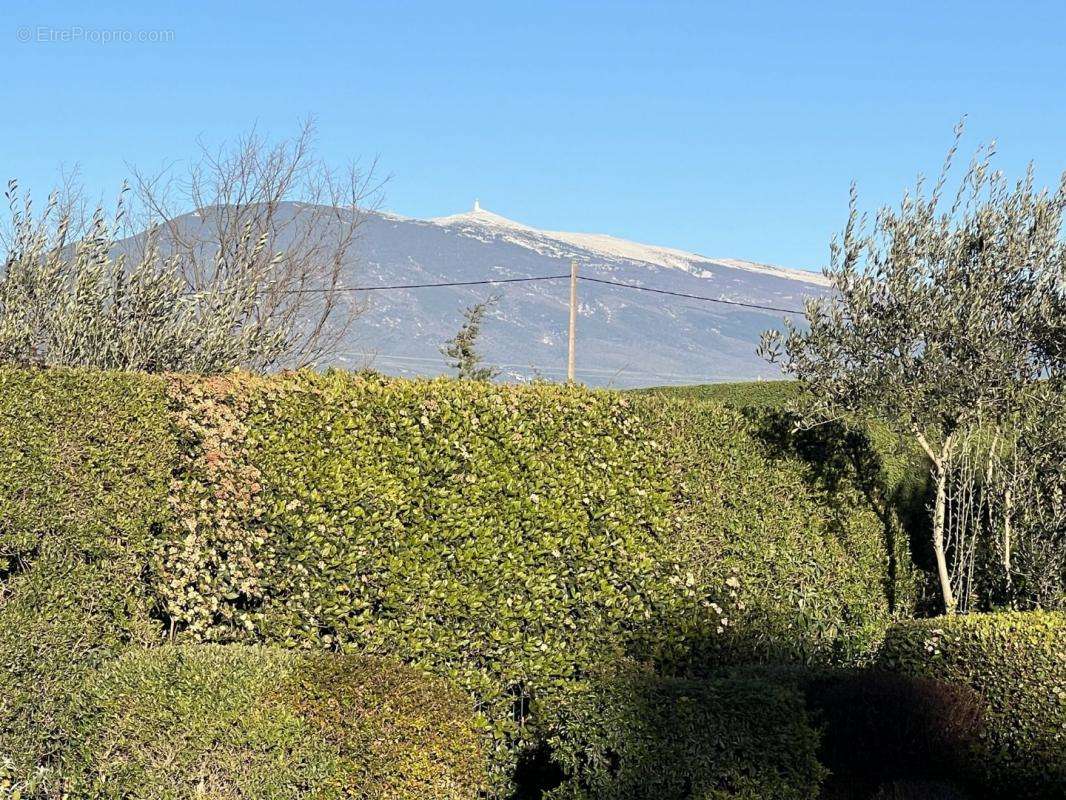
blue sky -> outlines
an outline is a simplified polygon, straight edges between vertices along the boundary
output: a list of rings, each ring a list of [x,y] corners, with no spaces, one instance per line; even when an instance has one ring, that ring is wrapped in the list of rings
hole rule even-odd
[[[865,207],[895,201],[918,171],[935,172],[961,115],[969,115],[965,151],[992,137],[1000,141],[1000,167],[1014,175],[1032,158],[1044,183],[1066,168],[1066,10],[1061,3],[968,3],[414,3],[241,3],[124,4],[36,3],[6,7],[0,34],[5,71],[0,136],[1,172],[40,193],[75,163],[93,194],[113,195],[131,163],[150,170],[194,155],[198,138],[215,145],[255,126],[272,137],[291,134],[307,114],[317,118],[321,154],[332,161],[377,157],[390,176],[385,206],[421,218],[466,210],[476,195],[488,209],[539,227],[603,232],[718,255],[815,269],[826,260],[829,238],[844,222],[849,182],[857,180]],[[169,31],[169,41],[137,43],[91,41],[105,31]],[[41,41],[81,28],[82,41]]]

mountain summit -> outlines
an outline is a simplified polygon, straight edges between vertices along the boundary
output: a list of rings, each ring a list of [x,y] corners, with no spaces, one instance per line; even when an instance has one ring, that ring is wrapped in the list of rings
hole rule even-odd
[[[541,230],[492,212],[476,201],[470,211],[423,221],[387,213],[371,213],[363,226],[349,285],[415,284],[508,279],[568,274],[570,259],[577,259],[581,276],[684,294],[784,309],[802,309],[805,298],[828,294],[827,280],[819,274],[729,258],[713,258],[673,248],[638,243],[608,235]],[[754,354],[761,331],[782,325],[782,313],[581,281],[577,333],[577,376],[584,384],[621,387],[776,377],[776,370]],[[484,322],[481,347],[487,359],[509,379],[565,378],[569,287],[565,280],[369,292],[369,310],[357,320],[338,360],[347,367],[368,365],[385,372],[407,375],[434,375],[447,371],[438,348],[460,328],[462,309],[499,292],[502,298]]]
[[[522,224],[499,215],[482,208],[479,201],[475,200],[471,211],[453,215],[430,219],[432,223],[445,226],[467,223],[486,226],[517,230],[536,231],[536,229]]]
[[[676,249],[638,243],[603,234],[539,230],[486,210],[476,199],[470,212],[431,219],[432,223],[448,227],[457,227],[468,231],[479,227],[504,231],[522,231],[532,235],[513,236],[515,243],[528,247],[535,240],[550,240],[608,258],[618,258],[680,269],[705,277],[709,271],[704,265],[717,265],[827,286],[828,282],[823,275],[805,270],[789,269],[734,259],[712,258]]]

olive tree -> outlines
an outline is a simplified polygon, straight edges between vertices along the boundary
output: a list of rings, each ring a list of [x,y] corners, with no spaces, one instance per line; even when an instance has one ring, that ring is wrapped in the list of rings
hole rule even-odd
[[[238,367],[257,369],[310,365],[333,350],[360,309],[345,290],[344,279],[352,264],[354,242],[367,205],[374,201],[380,186],[373,184],[373,171],[335,171],[313,156],[313,130],[308,123],[294,139],[271,145],[254,134],[214,153],[205,149],[180,179],[169,170],[150,177],[135,171],[134,189],[124,186],[113,213],[80,214],[76,193],[54,193],[40,212],[12,180],[6,193],[9,211],[0,284],[0,362],[28,366],[65,365],[127,370],[216,373]]]
[[[760,352],[799,379],[806,389],[808,419],[814,422],[832,418],[881,419],[914,440],[929,459],[935,492],[932,511],[932,543],[943,606],[948,614],[957,610],[958,563],[965,555],[958,547],[953,555],[945,544],[953,470],[963,447],[987,454],[1000,447],[1001,433],[1034,387],[1058,368],[1046,343],[1055,325],[1066,260],[1061,233],[1066,197],[1066,174],[1056,191],[1036,190],[1032,168],[1015,184],[990,169],[994,146],[979,150],[950,200],[944,194],[959,138],[930,190],[921,179],[897,207],[883,207],[871,220],[859,212],[854,186],[846,228],[833,243],[827,274],[834,290],[829,297],[806,303],[806,324],[764,334]]]

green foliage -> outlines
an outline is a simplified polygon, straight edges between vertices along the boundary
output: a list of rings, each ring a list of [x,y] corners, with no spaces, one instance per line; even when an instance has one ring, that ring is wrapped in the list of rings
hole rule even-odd
[[[193,377],[171,377],[168,381],[169,410],[178,451],[169,499],[171,514],[155,545],[152,580],[171,629],[179,628],[198,641],[232,638],[232,627],[248,633],[252,625],[251,610],[263,600],[262,576],[265,570],[278,568],[274,550],[261,523],[265,512],[261,472],[249,460],[246,447],[248,405],[242,394],[230,395],[230,402],[218,402],[216,394],[229,388],[232,379],[208,379]]]
[[[687,403],[553,386],[497,387],[452,381],[407,381],[334,373],[261,379],[244,376],[169,385],[183,449],[172,501],[182,519],[168,530],[157,585],[179,635],[190,641],[232,640],[352,649],[424,665],[472,692],[493,724],[501,765],[511,764],[515,744],[529,741],[539,722],[527,709],[569,703],[587,672],[627,651],[646,654],[671,671],[754,658],[817,662],[862,660],[877,646],[895,611],[910,603],[909,569],[902,540],[889,541],[856,461],[864,443],[796,437],[775,417],[754,417],[714,403]]]
[[[1034,391],[1031,401],[1012,427],[1012,437],[981,492],[990,499],[989,505],[1001,519],[999,530],[994,532],[996,545],[990,549],[997,563],[992,575],[999,580],[983,593],[998,605],[1019,609],[1066,609],[1066,387],[1055,387],[1049,382]]]
[[[573,791],[677,792],[667,771],[656,777],[639,764],[691,760],[691,780],[716,796],[802,796],[821,776],[807,767],[805,735],[749,699],[757,695],[772,709],[791,707],[798,685],[735,673],[702,683],[633,672],[604,679],[601,666],[632,654],[667,675],[694,674],[739,661],[852,664],[866,660],[914,597],[910,567],[886,486],[890,467],[875,436],[829,426],[802,432],[774,405],[743,409],[720,402],[594,392],[571,386],[500,386],[468,381],[406,381],[342,373],[170,378],[55,370],[0,373],[0,755],[13,757],[12,781],[51,784],[66,746],[83,741],[74,758],[87,781],[101,752],[138,752],[113,764],[117,780],[168,788],[154,773],[167,758],[246,786],[267,797],[294,791],[279,775],[332,775],[376,769],[370,761],[337,761],[368,747],[361,731],[422,708],[430,726],[379,739],[383,761],[416,758],[397,772],[414,780],[453,756],[474,763],[437,734],[461,723],[427,693],[405,694],[403,672],[366,673],[355,660],[264,653],[254,664],[233,648],[179,649],[112,659],[132,645],[157,645],[169,629],[182,641],[280,645],[291,650],[340,650],[419,666],[456,686],[489,723],[480,741],[492,743],[490,791],[501,791],[520,750],[554,736]],[[190,690],[183,701],[147,686],[202,685],[233,659],[235,685],[228,696]],[[995,732],[990,765],[1024,746],[1050,748],[1028,729],[1010,738]],[[729,731],[713,745],[659,733],[694,728]],[[1056,661],[1009,645],[1014,670],[1061,663]],[[345,727],[355,696],[375,698],[365,708],[391,709]],[[158,711],[133,710],[120,682],[141,687]],[[1047,708],[1002,699],[1035,726],[1048,722]],[[171,751],[133,744],[141,729],[122,728],[142,720]],[[631,766],[602,772],[597,759],[609,751]],[[351,667],[358,690],[340,697]],[[227,743],[225,753],[204,748],[205,738]],[[429,752],[398,744],[424,738]]]
[[[909,530],[917,530],[928,524],[925,506],[928,492],[929,468],[926,457],[917,445],[908,439],[901,439],[888,424],[870,419],[858,430],[852,430],[850,435],[863,435],[868,438],[869,456],[881,470],[877,478],[894,509]],[[650,394],[681,399],[710,400],[748,412],[787,412],[802,400],[803,385],[797,381],[777,380],[723,383],[657,388],[645,391]],[[841,427],[829,426],[833,434],[839,435]]]
[[[338,373],[304,373],[268,380],[234,378],[200,386],[229,411],[214,418],[240,420],[239,444],[210,456],[220,438],[206,432],[186,440],[185,462],[203,465],[186,472],[175,488],[178,507],[205,508],[202,498],[227,497],[228,480],[241,465],[211,472],[207,465],[225,457],[243,460],[258,471],[263,489],[243,510],[242,524],[262,540],[262,547],[244,552],[223,586],[185,581],[159,583],[166,607],[186,640],[229,639],[275,642],[288,646],[354,649],[428,667],[471,692],[492,722],[502,764],[514,757],[510,745],[529,732],[526,709],[530,700],[561,701],[577,686],[583,671],[624,649],[659,652],[682,646],[685,630],[708,611],[691,580],[679,570],[664,535],[670,528],[670,477],[625,396],[557,386],[501,387],[467,381],[406,381]],[[234,532],[215,539],[209,512],[187,547],[188,531],[176,529],[159,566],[164,575],[199,575],[202,564],[225,563]],[[254,592],[238,588],[253,569]]]
[[[193,277],[194,267],[178,253],[162,254],[159,228],[147,231],[142,251],[134,257],[117,255],[119,235],[128,214],[123,190],[114,219],[109,221],[99,206],[82,232],[71,230],[77,223],[53,194],[40,218],[34,218],[29,198],[20,201],[15,181],[10,181],[7,192],[11,230],[0,275],[0,364],[25,367],[68,366],[158,372],[181,369],[217,373],[239,365],[275,363],[287,350],[295,336],[295,321],[273,300],[281,258],[266,251],[267,240],[248,227],[232,237],[223,250],[228,257]]]
[[[1032,168],[1016,183],[990,167],[995,147],[978,149],[953,198],[944,192],[962,131],[961,123],[937,181],[930,186],[920,179],[899,205],[881,207],[874,215],[861,213],[854,190],[847,225],[833,245],[827,274],[834,292],[808,303],[803,325],[786,319],[786,334],[773,330],[765,332],[762,353],[801,382],[812,413],[820,420],[845,415],[881,419],[908,433],[921,429],[936,448],[953,433],[1007,418],[1037,381],[1062,374],[1063,363],[1048,350],[1047,325],[1061,306],[1061,279],[1066,261],[1066,242],[1062,239],[1066,194],[1066,176],[1054,192],[1037,188]]]
[[[99,664],[127,643],[157,643],[164,628],[187,642],[233,641],[353,650],[424,666],[468,691],[492,724],[497,785],[520,747],[547,732],[528,709],[562,706],[583,690],[586,673],[628,651],[651,658],[666,668],[690,668],[696,658],[852,659],[867,651],[888,618],[885,563],[876,520],[852,483],[827,483],[805,457],[735,410],[554,386],[506,387],[455,381],[412,382],[341,373],[163,379],[53,372],[10,374],[5,469],[41,469],[40,478],[11,476],[6,485],[36,488],[4,496],[11,564],[33,561],[35,569],[14,571],[4,587],[9,652],[30,646],[21,634],[30,619],[74,641],[99,641],[86,665]],[[23,736],[9,747],[32,763],[46,763],[67,722],[32,748],[25,744],[38,705],[52,722],[63,718],[44,706],[74,692],[86,668],[56,647],[19,655],[35,681],[54,670],[59,691],[18,701]],[[80,541],[110,543],[104,561],[76,556],[61,576],[43,570],[34,525],[58,534],[65,553]],[[45,469],[40,453],[74,453],[91,448],[79,463]],[[78,487],[80,503],[63,526],[52,515]],[[48,622],[48,596],[65,609],[64,626]],[[86,442],[54,442],[55,431],[79,431]],[[846,564],[847,552],[864,554],[862,568]]]
[[[886,523],[886,536],[894,548],[899,548],[896,605],[901,612],[907,611],[925,586],[916,583],[909,563],[912,556],[923,568],[931,565],[932,553],[927,554],[930,522],[928,510],[931,496],[931,478],[927,457],[913,440],[900,437],[888,424],[870,419],[861,425],[846,426],[842,423],[820,425],[796,438],[807,442],[806,455],[815,467],[820,456],[818,450],[834,459],[833,467],[820,470],[831,478],[833,469],[843,469],[859,482],[870,506]],[[791,410],[802,404],[802,385],[797,381],[756,381],[645,389],[646,394],[690,401],[713,401],[739,410],[752,420],[754,434],[764,439],[768,433],[784,448],[780,453],[797,455],[780,434],[782,427],[799,426],[800,420]],[[840,464],[844,453],[851,464]]]
[[[729,587],[733,606],[721,623],[727,635],[711,638],[712,648],[701,652],[737,661],[747,659],[850,663],[869,657],[879,644],[888,623],[912,604],[913,587],[907,544],[880,491],[867,440],[839,429],[793,432],[790,419],[768,409],[747,413],[709,401],[649,397],[638,400],[652,434],[664,444],[664,456],[675,476],[675,548],[702,586]]]
[[[1066,257],[1066,241],[1062,237],[1066,207],[1066,174],[1055,192],[1036,188],[1032,167],[1015,183],[990,166],[995,147],[978,150],[951,201],[944,192],[962,128],[961,123],[939,178],[930,189],[920,180],[898,206],[885,206],[872,216],[860,213],[853,189],[849,218],[839,240],[832,242],[830,265],[825,271],[834,291],[807,303],[803,325],[786,319],[786,333],[773,329],[764,334],[760,352],[802,383],[803,415],[812,425],[839,419],[882,421],[915,440],[929,457],[935,490],[930,539],[944,614],[991,604],[995,597],[970,579],[998,562],[974,563],[977,548],[990,549],[987,538],[1011,537],[1011,490],[1006,491],[1004,515],[975,491],[981,475],[990,476],[996,466],[995,447],[973,446],[991,430],[994,438],[1016,434],[1015,419],[1041,384],[1062,385],[1066,371],[1059,339]],[[1010,547],[1005,545],[999,571],[1006,584],[1012,582]],[[1022,476],[1032,474],[1034,463],[1019,464]]]
[[[966,686],[951,685],[935,679],[870,670],[828,671],[808,675],[800,683],[810,708],[823,730],[823,741],[818,755],[831,773],[830,786],[868,789],[865,793],[854,791],[854,796],[870,796],[876,787],[896,781],[923,779],[966,783],[969,777],[965,755],[983,732],[983,705],[978,695]]]
[[[478,726],[465,696],[409,668],[360,657],[321,653],[309,655],[264,648],[207,645],[134,650],[102,669],[88,681],[88,720],[65,754],[69,793],[73,798],[136,798],[166,800],[200,797],[275,800],[294,798],[405,800],[476,798],[485,778],[485,762]]]
[[[168,169],[154,175],[133,170],[135,203],[127,200],[131,188],[124,183],[111,213],[84,207],[84,187],[69,181],[39,205],[11,179],[6,186],[7,214],[0,224],[0,365],[9,366],[64,366],[149,372],[224,373],[238,367],[258,370],[315,363],[335,351],[361,307],[350,302],[341,274],[351,268],[358,228],[366,217],[359,209],[376,206],[378,182],[354,163],[339,172],[316,157],[314,125],[306,121],[292,138],[269,142],[252,131],[216,152],[204,151],[176,175]],[[125,232],[147,220],[144,232],[122,243]],[[187,214],[196,208],[195,223]]]
[[[153,532],[166,517],[169,470],[174,451],[161,381],[138,376],[67,370],[31,371],[0,370],[0,758],[11,757],[16,773],[25,776],[53,761],[58,748],[70,738],[76,712],[78,687],[86,672],[130,644],[159,641],[162,630],[151,620],[151,598],[141,578],[150,551]]]
[[[1014,797],[1059,797],[1066,780],[1066,612],[1027,612],[972,615],[911,621],[891,628],[879,660],[883,666],[907,674],[932,677],[974,689],[986,703],[987,733],[971,755],[975,774]]]
[[[565,775],[564,783],[549,795],[557,800],[723,800],[729,798],[791,800],[814,800],[825,773],[817,761],[818,735],[809,720],[800,691],[756,678],[730,677],[701,681],[662,678],[648,670],[624,667],[599,674],[588,691],[560,710],[554,722],[553,752]]]
[[[482,364],[483,359],[477,347],[481,332],[481,326],[488,309],[500,301],[500,295],[494,295],[487,300],[474,304],[464,310],[464,322],[459,331],[441,348],[441,352],[449,361],[449,366],[456,371],[456,376],[461,379],[480,380],[486,381],[491,380],[498,375],[498,370]]]

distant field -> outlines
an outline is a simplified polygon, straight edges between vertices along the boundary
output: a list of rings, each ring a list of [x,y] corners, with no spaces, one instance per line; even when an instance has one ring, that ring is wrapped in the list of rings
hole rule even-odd
[[[799,383],[795,381],[780,380],[773,381],[733,382],[683,386],[655,387],[638,391],[645,393],[684,398],[716,400],[726,404],[741,407],[781,407],[798,394]]]

